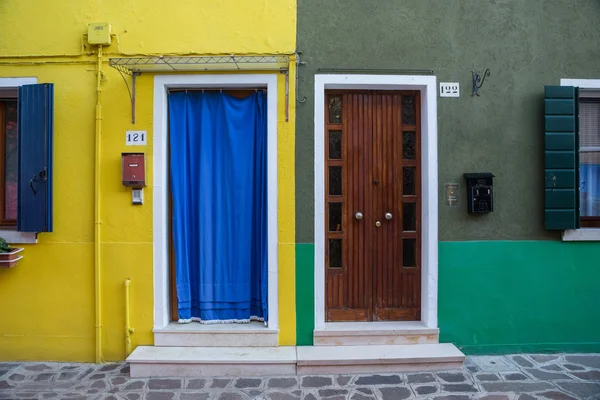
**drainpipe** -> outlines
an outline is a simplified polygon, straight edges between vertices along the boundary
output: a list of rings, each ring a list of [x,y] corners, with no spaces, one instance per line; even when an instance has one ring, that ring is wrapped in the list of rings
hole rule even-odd
[[[98,45],[96,92],[97,100],[95,110],[95,164],[94,189],[95,193],[94,204],[94,220],[95,225],[94,240],[94,262],[95,284],[95,327],[96,331],[95,340],[95,359],[96,363],[102,363],[102,324],[101,301],[101,265],[100,242],[101,225],[100,216],[100,168],[101,146],[102,121],[101,108],[101,97],[102,91],[101,87],[102,77],[102,45]]]
[[[125,291],[125,327],[126,333],[125,331],[126,349],[126,359],[131,352],[131,344],[132,342],[131,337],[135,330],[130,326],[130,280],[129,278],[124,281]]]

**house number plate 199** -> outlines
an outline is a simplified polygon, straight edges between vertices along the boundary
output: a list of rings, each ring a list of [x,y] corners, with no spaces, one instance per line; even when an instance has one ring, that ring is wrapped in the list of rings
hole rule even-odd
[[[440,97],[456,97],[456,98],[460,97],[460,87],[458,82],[441,82],[440,85]]]
[[[148,144],[146,143],[147,131],[126,131],[126,145],[131,146],[142,146]]]

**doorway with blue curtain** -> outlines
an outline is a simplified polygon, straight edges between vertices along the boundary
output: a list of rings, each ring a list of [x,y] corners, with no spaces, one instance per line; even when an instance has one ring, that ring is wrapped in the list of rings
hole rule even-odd
[[[264,90],[171,90],[168,95],[169,139],[169,168],[171,231],[171,319],[184,323],[196,321],[204,324],[223,323],[246,323],[252,321],[268,321],[267,274],[267,99]]]

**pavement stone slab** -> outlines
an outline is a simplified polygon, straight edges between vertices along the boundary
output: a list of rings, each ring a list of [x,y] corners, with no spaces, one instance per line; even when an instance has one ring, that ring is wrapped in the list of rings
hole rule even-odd
[[[575,355],[565,356],[565,360],[570,363],[577,364],[591,368],[600,369],[600,354],[595,354],[593,355]]]
[[[439,389],[438,387],[434,385],[423,385],[425,386],[421,386],[413,387],[413,389],[417,395],[423,396],[431,394],[436,393],[440,390]]]
[[[550,390],[552,391],[541,392],[536,394],[538,397],[546,399],[557,400],[577,400],[577,399],[563,392],[555,390]]]
[[[389,387],[379,388],[380,395],[381,400],[402,400],[411,397],[412,393],[408,388],[399,386],[397,387]]]
[[[533,354],[528,356],[537,363],[539,364],[543,364],[559,359],[560,357],[559,355],[539,354]]]
[[[513,363],[509,361],[506,357],[502,356],[477,356],[472,359],[482,371],[487,372],[514,371],[518,371],[519,367]]]
[[[583,398],[594,396],[600,396],[600,383],[590,382],[565,381],[566,382],[556,382],[556,385],[565,391],[573,394],[578,397]]]
[[[600,381],[600,370],[589,370],[591,371],[579,372],[571,372],[571,375],[573,375],[580,379],[584,380],[599,381]]]
[[[563,371],[563,369],[557,364],[548,364],[550,365],[545,365],[540,367],[540,369],[548,371]]]
[[[129,367],[124,363],[96,364],[26,363],[0,363],[0,399],[73,400],[79,399],[92,400],[247,400],[345,400],[406,399],[481,400],[543,400],[600,399],[600,369],[597,365],[600,355],[592,354],[530,354],[516,354],[503,356],[468,356],[463,369],[446,371],[411,372],[404,374],[361,374],[294,376],[248,377],[130,378]]]
[[[444,372],[442,373],[437,373],[437,377],[443,382],[455,383],[468,381],[464,373],[460,372]]]
[[[270,388],[286,389],[296,387],[298,384],[298,379],[295,377],[280,377],[276,378],[270,378],[267,383],[267,387]]]
[[[336,377],[336,381],[339,386],[343,387],[349,384],[352,379],[352,376],[346,375],[341,375]]]
[[[427,383],[436,382],[436,380],[433,374],[431,373],[412,373],[407,375],[407,383],[409,384],[422,383]]]
[[[402,384],[402,378],[398,375],[371,375],[369,376],[361,376],[356,379],[354,383],[357,385],[379,385]]]
[[[505,381],[520,381],[529,380],[529,378],[523,374],[521,373],[507,373],[502,375]]]
[[[500,381],[500,377],[496,374],[490,373],[479,373],[481,374],[474,375],[475,380],[481,382],[487,382]]]
[[[265,398],[269,400],[298,400],[301,398],[300,395],[292,393],[286,392],[271,392],[266,394],[267,395],[262,398]],[[261,397],[257,397],[255,398],[259,398]]]
[[[522,367],[526,367],[530,368],[534,366],[532,362],[525,358],[525,356],[519,355],[512,357],[513,361]]]
[[[570,379],[569,376],[564,373],[547,372],[542,370],[534,369],[526,369],[526,372],[538,379],[546,381],[555,380]]]

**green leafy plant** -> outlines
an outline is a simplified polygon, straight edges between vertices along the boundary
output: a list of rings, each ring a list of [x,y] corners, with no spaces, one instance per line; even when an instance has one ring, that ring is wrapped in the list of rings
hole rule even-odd
[[[0,253],[8,253],[12,251],[13,250],[4,238],[0,238]]]

